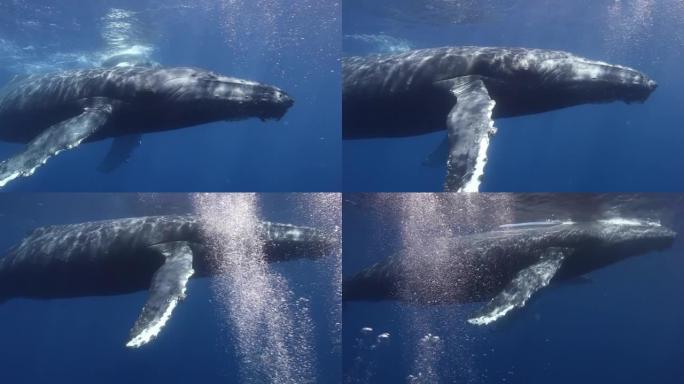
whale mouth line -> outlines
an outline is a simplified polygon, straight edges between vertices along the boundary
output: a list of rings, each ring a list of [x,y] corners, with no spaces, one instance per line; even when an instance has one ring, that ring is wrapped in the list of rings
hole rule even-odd
[[[604,224],[610,225],[629,226],[641,226],[662,227],[662,224],[658,221],[643,220],[632,218],[615,217],[615,218],[606,219],[598,220],[599,223]]]
[[[576,224],[576,222],[569,220],[545,220],[541,221],[537,221],[514,223],[499,225],[498,230],[510,230],[531,229],[551,227],[561,225],[569,225]],[[662,225],[659,221],[647,220],[643,220],[634,218],[614,217],[615,218],[601,219],[597,220],[598,223],[605,225],[630,226],[639,226],[662,227]]]
[[[542,221],[525,222],[517,223],[505,224],[498,226],[498,229],[503,230],[534,229],[539,228],[543,228],[561,225],[571,225],[576,223],[570,220],[563,221],[559,220],[546,220]]]

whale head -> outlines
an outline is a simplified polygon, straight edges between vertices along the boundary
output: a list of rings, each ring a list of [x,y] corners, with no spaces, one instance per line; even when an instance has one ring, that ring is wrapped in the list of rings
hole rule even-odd
[[[266,256],[269,261],[285,261],[302,258],[313,259],[318,259],[327,255],[334,253],[339,246],[339,241],[334,237],[315,228],[268,222],[263,222],[261,230],[265,240],[265,252]]]
[[[646,101],[658,86],[656,82],[640,71],[628,67],[591,60],[561,52],[555,55],[542,56],[537,63],[542,83],[548,85],[554,92],[556,97],[568,104],[601,103],[617,101],[628,103],[638,102],[642,103]]]
[[[571,64],[568,74],[570,83],[575,84],[578,92],[590,92],[595,102],[605,102],[621,100],[626,103],[639,102],[644,103],[657,87],[657,83],[646,75],[632,68],[583,59],[579,59]]]
[[[567,277],[578,276],[634,256],[638,256],[657,251],[662,251],[671,247],[677,234],[671,229],[659,223],[645,220],[625,218],[612,218],[584,223],[577,223],[566,226],[568,230],[567,243],[576,251],[564,263],[562,274]]]
[[[262,120],[275,119],[281,119],[294,103],[293,99],[284,91],[276,87],[256,82],[220,75],[210,71],[191,68],[171,68],[159,70],[157,74],[158,79],[154,93],[161,96],[168,105],[173,105],[168,109],[191,119],[199,119],[198,123],[225,120],[237,120],[255,117]]]
[[[674,231],[658,222],[644,220],[621,218],[614,218],[610,219],[600,220],[593,224],[593,229],[592,231],[604,247],[611,248],[626,256],[631,256],[654,251],[660,251],[669,248],[672,244],[676,236]]]

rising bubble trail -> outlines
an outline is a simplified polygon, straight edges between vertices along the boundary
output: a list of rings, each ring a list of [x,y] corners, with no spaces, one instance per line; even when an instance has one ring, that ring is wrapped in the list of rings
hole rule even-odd
[[[264,239],[260,234],[258,198],[256,194],[202,194],[194,196],[194,206],[203,223],[204,233],[212,247],[216,257],[212,264],[219,274],[212,282],[213,293],[221,316],[226,320],[226,326],[231,329],[237,344],[235,348],[240,357],[242,381],[250,383],[278,383],[289,384],[314,382],[314,364],[311,340],[312,324],[310,317],[308,300],[294,297],[285,278],[271,270],[264,256]]]

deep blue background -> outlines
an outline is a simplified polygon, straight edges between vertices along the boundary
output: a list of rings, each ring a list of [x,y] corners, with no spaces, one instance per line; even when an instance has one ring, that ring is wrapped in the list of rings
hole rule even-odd
[[[105,16],[113,7],[135,12],[142,40],[155,48],[153,58],[166,66],[195,66],[237,77],[255,80],[284,88],[295,100],[295,105],[281,121],[263,123],[257,119],[228,123],[224,122],[144,136],[142,145],[127,164],[110,174],[101,174],[95,169],[109,148],[110,140],[85,145],[52,158],[31,177],[12,182],[6,187],[7,191],[191,191],[339,191],[341,187],[340,93],[339,86],[339,9],[337,3],[303,0],[296,6],[285,0],[236,1],[230,6],[228,1],[204,0],[64,0],[36,0],[26,1],[4,0],[0,2],[0,84],[5,84],[14,74],[39,69],[77,66],[72,55],[92,53],[104,49],[105,43],[101,36]],[[21,145],[0,143],[0,158],[4,159],[21,149]]]
[[[231,328],[211,304],[212,293],[209,279],[192,279],[188,287],[188,297],[178,307],[158,338],[143,348],[131,350],[124,347],[129,332],[147,298],[147,292],[118,296],[69,299],[45,301],[14,299],[0,305],[0,383],[32,383],[239,383],[238,361]],[[86,194],[50,195],[20,194],[0,195],[0,249],[4,251],[19,241],[28,231],[41,225],[73,223],[91,220],[158,214],[183,214],[193,212],[187,195]],[[331,283],[333,273],[325,268],[323,263],[308,260],[277,264],[272,267],[286,278],[296,297],[310,298],[316,375],[319,382],[336,383],[340,376],[340,349],[332,332],[331,322],[338,322],[330,305],[335,301]],[[266,193],[260,197],[263,215],[270,220],[305,225],[318,225],[301,208],[302,196]]]
[[[437,8],[434,14],[423,17],[416,10],[418,2],[400,0],[384,5],[355,0],[347,0],[343,7],[344,55],[359,55],[388,50],[401,44],[415,48],[468,45],[491,46],[517,46],[564,50],[586,57],[630,66],[643,71],[658,81],[660,87],[645,104],[628,105],[621,103],[582,106],[536,115],[495,121],[499,130],[489,149],[489,158],[481,191],[523,192],[528,191],[681,191],[684,187],[681,171],[684,161],[681,147],[684,142],[684,132],[681,128],[684,115],[680,103],[684,77],[681,67],[684,51],[684,5],[678,0],[649,1],[578,0],[568,1],[534,0],[485,0],[474,2],[451,2],[420,0]],[[345,191],[440,191],[446,168],[427,168],[420,164],[447,135],[443,132],[418,137],[348,141],[343,142],[343,174]],[[372,43],[360,39],[359,35],[380,35],[384,42]],[[446,21],[450,17],[463,23],[451,24]],[[459,9],[454,4],[472,4]]]
[[[684,368],[680,362],[684,353],[684,310],[679,303],[684,290],[684,243],[680,236],[670,250],[642,255],[588,274],[590,282],[556,285],[539,292],[523,309],[512,313],[492,326],[478,328],[465,322],[483,304],[425,306],[405,304],[394,301],[370,302],[345,302],[343,308],[343,338],[345,383],[405,383],[408,375],[418,373],[412,370],[413,360],[425,354],[418,351],[418,338],[429,332],[442,338],[443,346],[437,367],[440,383],[493,383],[538,384],[545,383],[651,383],[676,384],[684,382]],[[343,268],[345,279],[394,253],[401,247],[399,205],[392,203],[387,204],[367,203],[369,198],[345,193],[343,224],[344,238]],[[521,203],[513,211],[520,221],[545,220],[549,218],[576,217],[571,213],[584,208],[584,217],[613,217],[617,211],[599,209],[598,205],[582,203],[569,206],[569,216],[547,204],[543,207]],[[684,230],[684,196],[672,197],[639,196],[632,199],[634,206],[646,206],[646,199],[661,199],[648,205],[649,212],[659,211],[664,223],[682,234]],[[462,231],[479,232],[473,225],[490,228],[507,222],[497,219],[493,209],[494,218],[470,217],[453,217],[453,224],[463,224]],[[646,209],[635,210],[620,210],[625,217],[644,217]],[[375,337],[384,331],[391,334],[390,343],[378,344]],[[557,195],[551,199],[563,204],[577,197]],[[375,330],[368,337],[362,334],[361,327],[371,327]],[[489,209],[475,201],[472,212]]]

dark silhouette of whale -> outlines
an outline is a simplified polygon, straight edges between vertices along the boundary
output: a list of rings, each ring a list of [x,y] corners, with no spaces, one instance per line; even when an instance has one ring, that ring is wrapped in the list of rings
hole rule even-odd
[[[114,138],[112,149],[101,169],[110,171],[117,163],[111,159],[125,160],[138,143],[141,134],[182,128],[222,120],[239,120],[254,117],[262,119],[280,119],[293,104],[293,100],[283,91],[275,87],[254,82],[220,75],[206,70],[187,68],[165,68],[138,65],[130,66],[82,70],[17,78],[0,91],[0,141],[28,143],[24,151],[0,164],[0,187],[20,176],[29,176],[52,156],[85,142]]]
[[[621,100],[629,103],[645,101],[658,85],[638,70],[586,59],[565,52],[518,48],[460,47],[447,47],[411,51],[399,54],[343,58],[343,139],[356,139],[412,136],[447,129],[449,138],[431,157],[448,157],[445,191],[477,191],[485,166],[489,141],[496,131],[492,119],[538,113],[588,103],[601,103]]]
[[[219,273],[215,263],[217,258],[203,232],[200,218],[193,216],[158,216],[121,219],[37,228],[0,259],[0,302],[13,298],[51,299],[90,296],[117,295],[149,289],[150,295],[130,335],[127,347],[139,347],[154,339],[166,323],[175,307],[184,297],[189,278],[208,276]],[[313,228],[267,222],[260,222],[258,230],[262,243],[265,260],[269,262],[285,261],[301,258],[320,258],[334,248],[333,240]]]
[[[423,304],[489,302],[468,322],[480,325],[488,324],[502,317],[513,309],[522,307],[533,294],[553,282],[571,280],[630,257],[670,247],[676,235],[672,230],[657,223],[623,219],[613,219],[590,222],[548,222],[506,225],[495,231],[452,238],[444,239],[445,251],[439,254],[411,255],[405,251],[361,271],[343,283],[343,300],[399,300]]]

